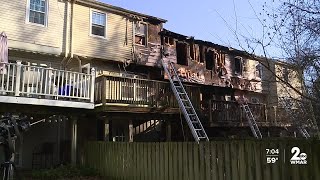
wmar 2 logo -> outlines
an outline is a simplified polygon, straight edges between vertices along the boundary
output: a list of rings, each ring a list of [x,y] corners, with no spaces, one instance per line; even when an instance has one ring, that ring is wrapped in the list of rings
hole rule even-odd
[[[291,152],[293,155],[291,159],[290,160],[291,164],[307,164],[307,154],[305,153],[300,153],[300,148],[296,147],[293,147],[291,150]]]

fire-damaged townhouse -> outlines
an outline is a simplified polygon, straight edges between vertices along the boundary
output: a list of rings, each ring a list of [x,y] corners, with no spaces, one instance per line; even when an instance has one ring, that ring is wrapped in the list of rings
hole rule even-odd
[[[293,75],[298,70],[283,62],[249,54],[243,51],[223,46],[206,41],[198,40],[193,37],[183,35],[164,29],[159,33],[160,37],[156,33],[153,27],[148,32],[148,43],[142,46],[140,44],[136,45],[135,58],[135,63],[134,67],[138,67],[138,65],[154,67],[148,73],[152,79],[164,81],[169,79],[168,75],[162,69],[161,59],[166,63],[173,63],[178,76],[185,86],[194,107],[209,137],[226,136],[230,137],[235,136],[252,136],[252,131],[249,127],[248,118],[240,103],[241,99],[245,99],[256,124],[257,124],[259,133],[265,136],[282,136],[291,134],[285,129],[293,125],[286,119],[282,107],[278,107],[279,99],[283,96],[289,96],[281,91],[284,85],[277,80],[276,76],[286,76],[285,70],[291,69],[291,80],[298,89],[301,89],[301,81],[296,81],[297,77]],[[167,125],[166,137],[168,138],[168,132],[174,128],[175,135],[169,134],[169,139],[176,138],[192,138],[191,133],[186,136],[181,130],[180,122],[182,109],[166,116],[163,124]],[[173,93],[170,89],[162,90],[158,99],[174,99]],[[171,108],[170,104],[166,104],[167,110]]]
[[[81,152],[87,141],[112,141],[143,142],[208,140],[217,137],[242,137],[293,136],[296,124],[288,119],[283,107],[279,105],[279,99],[285,97],[300,98],[303,87],[299,69],[287,63],[253,55],[242,51],[172,32],[163,28],[166,20],[92,0],[60,1],[49,0],[35,1],[22,1],[14,0],[2,2],[3,10],[0,14],[0,39],[8,41],[6,61],[0,60],[0,115],[7,115],[11,118],[29,117],[32,124],[42,120],[46,122],[36,124],[23,134],[23,138],[16,142],[16,165],[27,168],[47,168],[66,162],[79,163],[83,158]],[[288,88],[287,83],[295,87],[296,91]]]

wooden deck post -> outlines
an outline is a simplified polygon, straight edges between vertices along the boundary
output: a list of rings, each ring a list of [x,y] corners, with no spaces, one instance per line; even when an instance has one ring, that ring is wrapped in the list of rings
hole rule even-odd
[[[129,142],[133,142],[133,132],[134,128],[133,130],[133,124],[132,120],[129,120],[129,124],[128,122],[129,126],[129,130],[128,128],[129,132]]]
[[[213,110],[212,104],[213,106],[212,102],[212,98],[211,97],[208,101],[209,105],[209,126],[212,127],[213,125],[213,119],[212,108]]]
[[[72,129],[71,132],[71,164],[76,165],[77,161],[77,123],[78,119],[76,117],[72,117],[71,124]]]
[[[166,120],[166,141],[169,142],[171,141],[171,121],[170,120]]]
[[[17,61],[17,66],[16,75],[15,90],[15,96],[20,96],[20,85],[21,81],[20,83],[21,76],[21,72],[22,66],[21,61]]]
[[[108,119],[104,119],[104,141],[108,141],[106,142],[110,141],[110,123]]]
[[[93,103],[94,103],[94,97],[95,83],[96,73],[94,68],[92,68],[91,71],[91,78],[90,93],[90,102]]]

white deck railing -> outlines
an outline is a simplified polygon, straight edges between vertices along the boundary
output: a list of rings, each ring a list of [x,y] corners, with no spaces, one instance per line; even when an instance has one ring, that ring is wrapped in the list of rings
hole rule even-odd
[[[94,87],[95,73],[93,68],[90,74],[55,69],[51,68],[35,66],[25,65],[18,61],[17,63],[0,63],[0,95],[30,97],[46,99],[63,100],[75,101],[82,101],[94,103]]]

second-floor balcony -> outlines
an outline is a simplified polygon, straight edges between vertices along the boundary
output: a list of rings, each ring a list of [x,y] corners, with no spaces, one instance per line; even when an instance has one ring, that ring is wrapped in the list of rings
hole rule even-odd
[[[0,63],[0,102],[14,104],[37,105],[47,106],[64,107],[88,109],[94,109],[94,104],[93,100],[94,94],[94,86],[95,74],[94,70],[90,73],[82,73],[37,66],[25,65],[19,61],[16,63]]]

